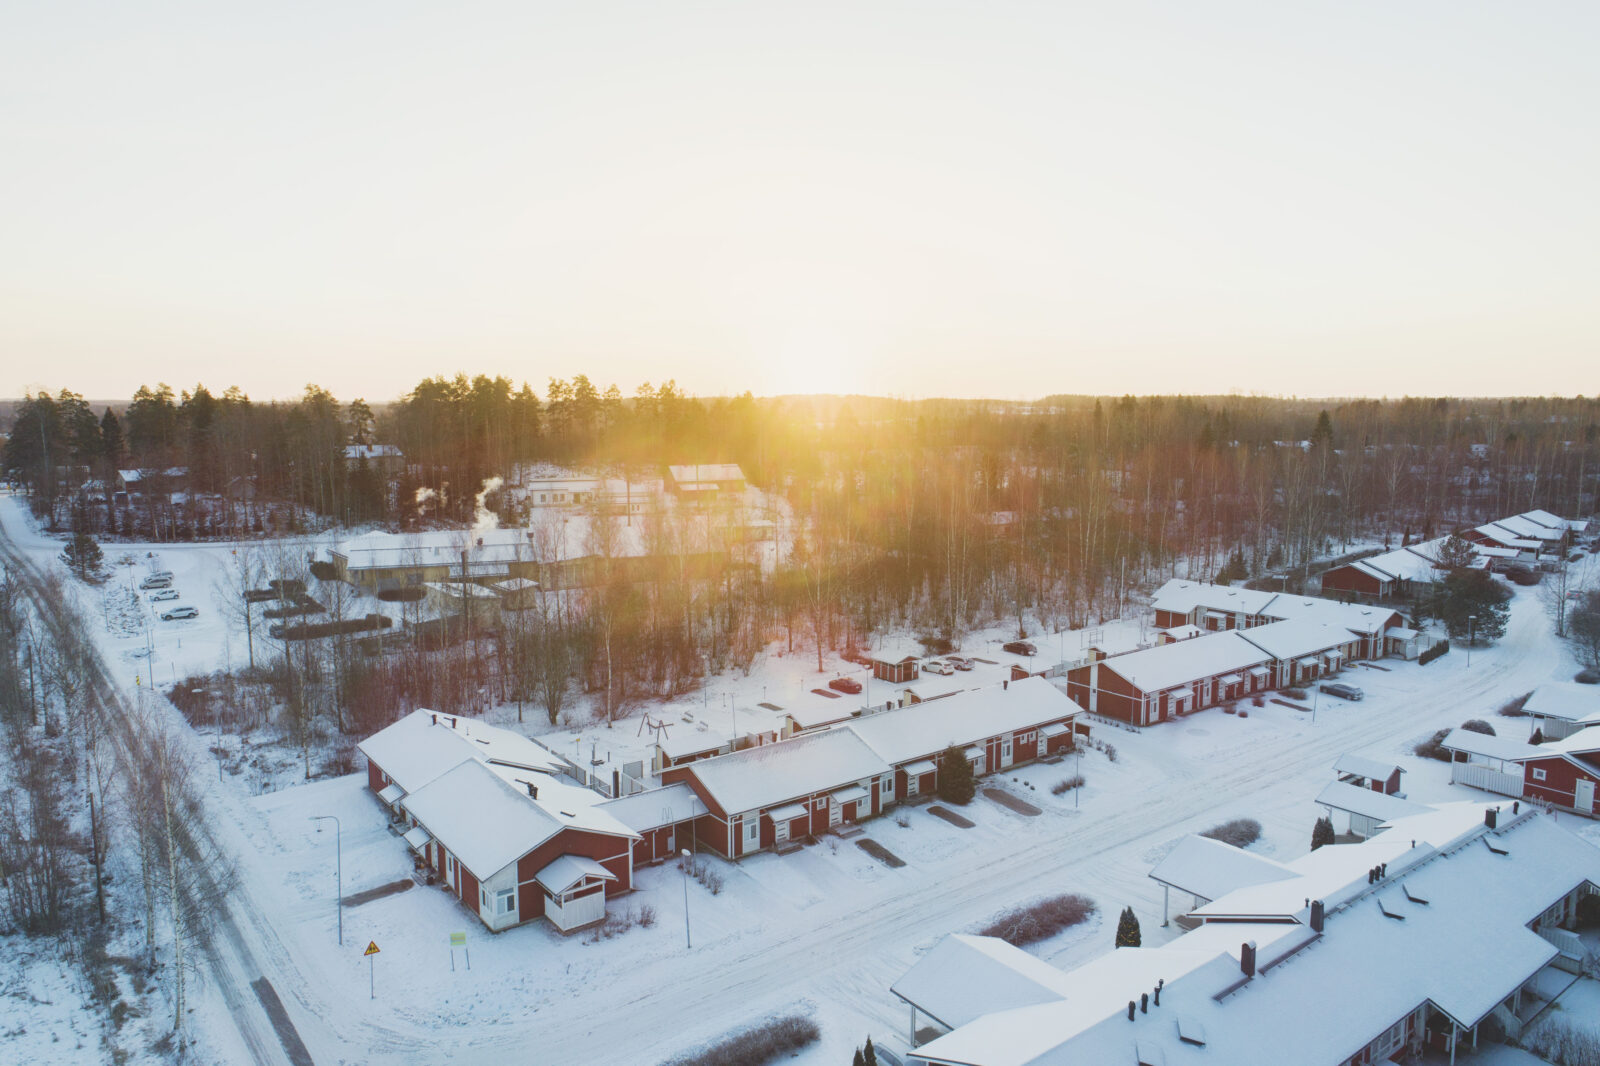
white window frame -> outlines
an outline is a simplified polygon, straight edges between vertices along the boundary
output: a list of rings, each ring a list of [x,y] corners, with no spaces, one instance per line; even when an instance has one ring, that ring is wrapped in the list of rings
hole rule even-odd
[[[880,792],[883,797],[887,798],[892,796],[894,791],[894,778],[892,774],[884,776],[881,780]]]
[[[759,816],[745,819],[743,831],[744,846],[746,850],[759,848]]]
[[[516,913],[516,888],[501,889],[496,893],[495,904],[495,914],[500,915],[507,915]]]
[[[1540,768],[1531,768],[1531,772],[1532,780],[1542,782],[1547,781],[1547,770]]]

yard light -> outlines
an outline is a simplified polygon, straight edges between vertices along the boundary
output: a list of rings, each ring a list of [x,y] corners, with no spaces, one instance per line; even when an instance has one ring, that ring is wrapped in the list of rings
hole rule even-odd
[[[336,827],[336,862],[338,897],[337,910],[338,943],[342,947],[342,850],[341,827],[338,817],[324,815],[322,816],[311,816],[309,820],[319,822],[317,832],[321,832],[320,820],[334,820]]]
[[[679,849],[684,862],[682,866],[685,908],[686,950],[692,950],[692,944],[689,920],[689,907],[688,884],[689,872],[688,865],[691,855],[689,849]]]

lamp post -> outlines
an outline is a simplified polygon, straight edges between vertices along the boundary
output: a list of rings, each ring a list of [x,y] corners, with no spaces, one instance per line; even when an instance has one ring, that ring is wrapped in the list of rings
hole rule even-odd
[[[310,820],[319,822],[323,820],[334,820],[336,828],[336,863],[338,896],[337,911],[338,943],[342,947],[342,829],[338,817],[323,815],[321,816],[311,816]],[[320,823],[318,829],[319,834],[321,830]]]
[[[682,867],[685,907],[686,950],[692,950],[692,944],[689,919],[689,907],[688,884],[689,875],[688,862],[691,858],[691,852],[687,849],[680,849],[680,854],[685,861]]]

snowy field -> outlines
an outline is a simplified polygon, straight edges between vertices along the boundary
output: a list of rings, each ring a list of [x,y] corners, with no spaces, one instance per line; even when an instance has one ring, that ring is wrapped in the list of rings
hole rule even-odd
[[[412,861],[358,774],[254,796],[235,779],[207,785],[212,828],[234,851],[242,886],[230,904],[317,1062],[656,1062],[776,1013],[799,1009],[818,1019],[823,1040],[793,1061],[818,1066],[845,1062],[867,1035],[892,1050],[905,1049],[906,1012],[887,987],[945,933],[978,929],[1003,910],[1042,896],[1081,891],[1098,902],[1097,918],[1029,949],[1058,966],[1071,967],[1109,949],[1116,911],[1131,904],[1150,945],[1179,933],[1161,926],[1162,891],[1146,874],[1179,838],[1233,817],[1256,817],[1265,831],[1255,850],[1285,860],[1307,851],[1319,793],[1345,751],[1396,760],[1407,768],[1403,788],[1412,800],[1488,799],[1486,794],[1448,784],[1448,765],[1414,758],[1410,746],[1439,728],[1480,716],[1520,739],[1527,723],[1494,716],[1497,706],[1545,681],[1570,679],[1576,666],[1553,635],[1537,589],[1517,589],[1509,633],[1493,648],[1454,652],[1425,667],[1393,660],[1345,671],[1368,695],[1361,704],[1322,699],[1315,716],[1271,703],[1239,718],[1215,709],[1138,733],[1096,725],[1095,736],[1117,750],[1082,754],[1083,790],[1055,797],[1049,787],[1078,769],[1078,760],[1027,766],[981,781],[1042,809],[1025,817],[981,794],[961,813],[976,825],[962,830],[917,807],[866,823],[866,835],[907,863],[890,870],[850,841],[823,842],[790,856],[759,855],[736,865],[712,859],[725,884],[716,896],[669,865],[638,871],[636,893],[611,901],[612,913],[654,911],[655,922],[598,942],[586,933],[564,939],[545,922],[493,935],[437,888],[416,887],[343,909],[343,946],[337,939],[335,830],[312,815],[338,816],[346,896],[407,879]],[[210,590],[226,567],[225,546],[161,547],[160,562],[203,613],[193,624],[157,623],[151,656],[141,632],[101,624],[97,639],[129,689],[152,672],[159,683],[243,659],[243,637],[229,632]],[[717,678],[708,693],[649,713],[680,719],[686,709],[714,721],[719,698],[729,719],[741,708],[802,698],[820,682],[814,657],[799,649],[765,659],[746,677]],[[208,983],[195,991],[201,1060],[223,1062],[240,1057],[222,1001]],[[986,672],[924,679],[923,685],[969,687],[1004,675],[1003,628],[968,639],[963,654],[995,660]],[[0,522],[40,565],[52,565],[60,544],[33,531],[16,500],[0,499]],[[610,738],[640,737],[636,718],[575,734],[618,762],[648,747]],[[1036,637],[1041,661],[1078,657],[1080,633]],[[100,592],[77,587],[86,617],[104,620]],[[29,1034],[50,1028],[50,1009],[29,1010]],[[464,932],[468,946],[452,956],[449,935]],[[529,707],[526,728],[536,734],[543,717]],[[370,963],[360,954],[370,940],[382,950]],[[1121,626],[1122,638],[1139,639],[1137,621]],[[552,746],[573,745],[571,732],[550,736]],[[1573,819],[1574,827],[1599,840],[1595,826]]]

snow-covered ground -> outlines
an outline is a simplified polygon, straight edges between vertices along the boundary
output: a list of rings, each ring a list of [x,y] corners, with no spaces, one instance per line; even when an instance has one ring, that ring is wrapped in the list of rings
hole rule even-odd
[[[1081,891],[1099,902],[1098,918],[1031,949],[1054,964],[1071,967],[1110,947],[1110,915],[1132,904],[1149,945],[1179,934],[1161,927],[1161,890],[1146,874],[1176,839],[1232,817],[1254,817],[1265,827],[1257,850],[1284,860],[1305,852],[1319,810],[1312,801],[1344,751],[1395,759],[1408,769],[1403,787],[1413,801],[1486,796],[1448,783],[1448,766],[1412,757],[1410,745],[1439,728],[1480,716],[1520,737],[1525,724],[1493,716],[1497,706],[1542,682],[1569,679],[1576,666],[1553,636],[1537,590],[1518,590],[1506,639],[1467,658],[1460,649],[1425,667],[1396,661],[1346,671],[1368,693],[1363,703],[1322,700],[1315,716],[1270,703],[1241,718],[1213,710],[1136,734],[1097,725],[1096,736],[1116,747],[1116,759],[1094,750],[1080,758],[1086,787],[1055,797],[1049,787],[1078,769],[1077,760],[1024,767],[982,782],[1036,804],[1043,814],[1026,818],[982,795],[961,812],[976,825],[962,830],[917,807],[867,823],[865,834],[907,862],[887,869],[850,841],[823,842],[788,857],[758,855],[737,865],[709,859],[724,877],[716,896],[669,865],[638,871],[635,894],[612,901],[612,912],[654,910],[655,922],[596,943],[586,934],[564,939],[544,922],[492,935],[438,889],[418,887],[343,910],[343,946],[337,944],[335,831],[312,815],[338,816],[346,895],[406,878],[410,856],[357,774],[252,797],[233,783],[207,786],[212,829],[234,849],[241,882],[233,913],[245,911],[258,962],[274,982],[316,1061],[451,1061],[654,1062],[780,1011],[800,1009],[818,1018],[824,1039],[794,1061],[817,1066],[845,1061],[867,1035],[893,1049],[905,1047],[905,1011],[887,989],[918,955],[948,932],[977,929],[1002,910],[1044,895]],[[746,677],[718,678],[707,695],[650,714],[709,713],[722,693],[727,714],[764,701],[783,706],[830,676],[798,647],[793,655],[770,656]],[[158,631],[155,678],[214,669],[224,652],[239,662],[243,647],[220,626]],[[214,1036],[201,1057],[226,1062],[236,1050],[224,1007],[209,987],[196,990],[196,1025]],[[161,549],[161,565],[197,587],[225,564],[214,547]],[[60,549],[22,520],[16,501],[0,499],[0,523],[43,564]],[[1075,658],[1079,633],[1034,638],[1043,659]],[[967,641],[964,654],[1005,661],[988,651],[1004,629]],[[127,651],[134,639],[102,628],[107,657]],[[636,737],[638,718],[584,734]],[[978,683],[976,673],[927,680],[960,688]],[[127,687],[150,660],[124,659]],[[467,950],[450,954],[452,932],[466,933]],[[382,949],[370,963],[360,954],[370,941]]]

